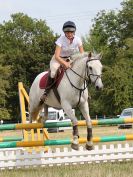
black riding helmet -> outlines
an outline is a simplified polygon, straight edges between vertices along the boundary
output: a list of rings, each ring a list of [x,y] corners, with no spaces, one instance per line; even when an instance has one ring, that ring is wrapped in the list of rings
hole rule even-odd
[[[68,21],[64,23],[63,28],[62,27],[63,32],[75,32],[76,31],[76,27],[75,23],[71,21]]]

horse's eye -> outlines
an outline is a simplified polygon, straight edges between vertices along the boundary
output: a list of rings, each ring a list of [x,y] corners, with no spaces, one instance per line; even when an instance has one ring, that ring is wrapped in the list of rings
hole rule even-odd
[[[89,66],[89,69],[92,70],[92,68],[93,67]]]

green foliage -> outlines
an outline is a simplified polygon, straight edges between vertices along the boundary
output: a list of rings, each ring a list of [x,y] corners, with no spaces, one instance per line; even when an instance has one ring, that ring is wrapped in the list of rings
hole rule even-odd
[[[91,115],[98,114],[110,115],[120,113],[123,108],[132,106],[133,98],[133,76],[132,72],[133,62],[133,23],[132,16],[133,18],[133,0],[126,0],[121,3],[122,7],[120,11],[102,11],[98,13],[93,22],[94,22],[91,30],[89,36],[85,36],[83,39],[84,47],[86,51],[91,51],[102,52],[103,57],[102,61],[104,68],[103,76],[104,90],[95,92],[90,86],[89,90],[91,93],[92,99],[90,103],[90,111]],[[12,14],[10,20],[0,25],[0,73],[3,73],[0,76],[0,119],[9,118],[17,119],[20,111],[19,107],[18,90],[17,85],[19,81],[23,82],[27,92],[37,74],[49,68],[49,62],[53,54],[55,46],[55,41],[58,36],[53,34],[52,30],[47,25],[45,21],[41,20],[33,19],[22,13]]]
[[[123,7],[121,11],[120,11],[118,15],[119,21],[120,26],[119,29],[121,36],[121,43],[123,44],[125,39],[128,38],[132,38],[133,36],[133,0],[125,0],[124,2],[123,0],[122,7]]]
[[[49,62],[53,54],[55,45],[55,41],[57,37],[53,35],[53,33],[50,29],[46,24],[45,21],[33,19],[22,13],[17,13],[19,14],[15,14],[11,15],[11,20],[0,25],[0,52],[2,60],[2,64],[6,66],[11,66],[11,73],[9,79],[10,84],[10,88],[8,91],[8,99],[6,100],[7,104],[6,105],[8,109],[12,110],[11,115],[12,118],[16,118],[18,117],[19,109],[18,90],[17,86],[19,81],[23,82],[27,90],[27,91],[37,74],[49,68]]]
[[[113,68],[108,68],[108,70],[105,75],[104,78],[105,89],[103,91],[102,95],[102,99],[104,106],[104,110],[106,111],[106,115],[107,113],[111,114],[112,110],[114,114],[120,113],[122,109],[126,107],[130,107],[133,105],[131,105],[133,96],[132,93],[133,88],[132,83],[132,79],[131,75],[132,75],[131,71],[132,71],[130,63],[130,62],[124,60],[120,60],[118,63],[117,62]],[[133,62],[132,63],[133,65]]]
[[[7,95],[7,91],[5,90],[9,88],[9,82],[8,78],[11,72],[10,71],[10,67],[8,66],[2,66],[1,63],[1,55],[0,57],[0,73],[3,73],[1,74],[0,75],[0,120],[7,119],[11,118],[10,117],[9,110],[7,110],[6,105],[6,98],[8,98]]]
[[[101,11],[94,20],[93,26],[90,32],[90,36],[84,37],[84,45],[85,49],[89,51],[93,51],[102,52],[103,56],[102,62],[104,66],[105,70],[103,73],[103,77],[104,89],[103,91],[99,93],[92,90],[90,91],[92,95],[93,100],[91,101],[90,108],[92,114],[100,113],[103,114],[116,114],[120,113],[122,109],[128,107],[132,107],[133,97],[133,74],[132,70],[133,64],[133,29],[132,31],[133,23],[132,17],[133,15],[133,0],[126,0],[128,1],[123,1],[122,6],[122,10],[118,11],[111,11],[107,12],[105,11]]]

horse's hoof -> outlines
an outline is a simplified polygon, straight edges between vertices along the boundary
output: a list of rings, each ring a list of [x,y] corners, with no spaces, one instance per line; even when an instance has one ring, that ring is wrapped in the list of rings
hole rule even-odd
[[[95,146],[91,145],[86,144],[85,148],[87,148],[85,149],[89,151],[94,149],[94,147]]]
[[[79,150],[79,145],[77,144],[72,143],[71,146],[71,148],[75,150]]]

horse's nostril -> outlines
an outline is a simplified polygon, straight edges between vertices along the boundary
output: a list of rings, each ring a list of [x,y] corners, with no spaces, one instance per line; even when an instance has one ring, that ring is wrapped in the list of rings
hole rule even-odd
[[[96,89],[99,90],[99,86],[96,86]]]
[[[96,89],[97,90],[102,90],[103,88],[103,86],[100,86],[100,88],[97,84]]]

